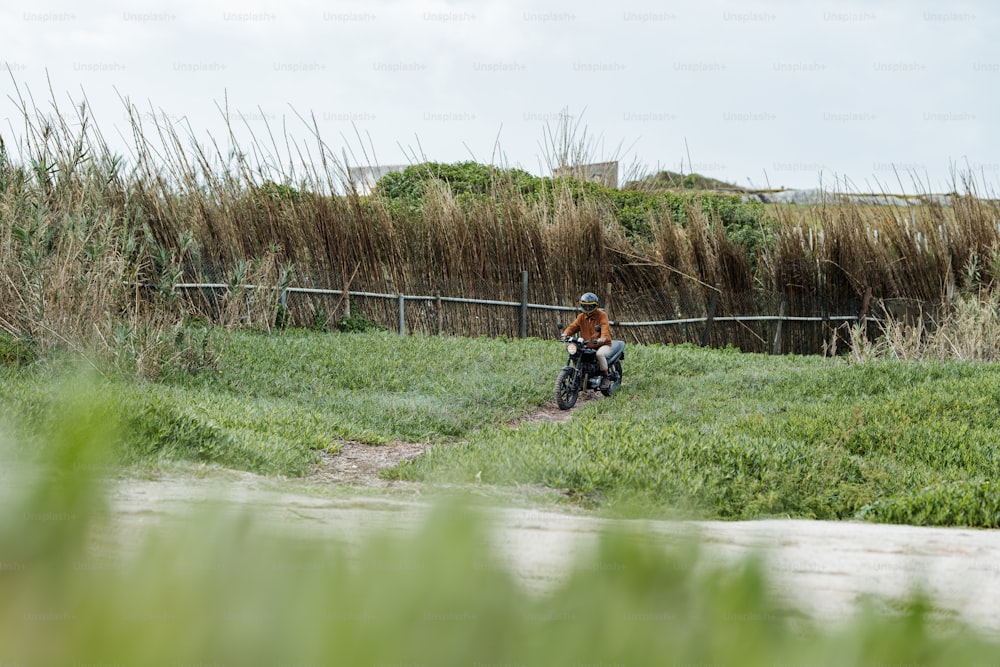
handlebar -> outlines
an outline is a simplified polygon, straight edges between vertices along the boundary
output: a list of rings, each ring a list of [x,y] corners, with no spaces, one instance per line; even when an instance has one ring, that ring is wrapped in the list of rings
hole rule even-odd
[[[595,344],[599,344],[599,339],[583,339],[578,336],[568,336],[564,334],[559,337],[560,342],[573,342],[573,341],[587,345]]]

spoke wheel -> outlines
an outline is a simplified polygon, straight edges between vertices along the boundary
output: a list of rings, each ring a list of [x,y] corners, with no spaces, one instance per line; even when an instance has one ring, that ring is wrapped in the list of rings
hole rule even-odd
[[[564,369],[558,375],[555,386],[555,397],[559,408],[563,410],[571,409],[577,401],[579,395],[579,391],[575,386],[574,378],[575,372],[573,369]]]

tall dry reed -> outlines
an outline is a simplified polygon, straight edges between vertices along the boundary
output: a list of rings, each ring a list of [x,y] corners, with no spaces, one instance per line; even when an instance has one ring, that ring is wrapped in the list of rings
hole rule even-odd
[[[531,302],[572,306],[582,291],[596,291],[608,304],[614,320],[639,321],[733,315],[859,315],[867,293],[871,303],[918,311],[928,304],[946,304],[970,288],[969,266],[976,267],[976,284],[993,285],[1000,267],[1000,206],[968,189],[949,205],[875,206],[832,198],[822,206],[773,208],[760,225],[760,242],[749,248],[717,219],[693,203],[679,222],[664,208],[649,211],[650,238],[628,236],[605,200],[554,181],[547,196],[527,197],[498,169],[487,197],[456,197],[445,183],[434,184],[419,203],[335,192],[347,167],[319,137],[308,147],[285,137],[283,148],[269,135],[241,145],[232,126],[223,144],[214,139],[201,143],[157,115],[141,114],[127,102],[132,140],[126,155],[114,154],[83,104],[64,115],[55,104],[44,114],[27,95],[23,99],[24,133],[16,147],[6,146],[0,165],[0,328],[45,350],[61,345],[85,349],[130,349],[129,357],[156,373],[154,359],[177,354],[157,347],[184,328],[185,317],[199,315],[227,326],[273,327],[281,315],[293,324],[333,323],[347,309],[394,327],[397,304],[387,300],[290,295],[287,313],[279,309],[279,290],[241,289],[246,282],[419,295],[438,295],[519,301],[521,271],[528,272]],[[518,330],[516,310],[428,303],[407,308],[407,325],[411,330],[514,336]],[[775,339],[774,323],[718,323],[707,338],[704,324],[619,328],[617,334],[639,342],[703,342],[769,352]],[[786,323],[784,350],[816,353],[834,329]],[[530,311],[529,335],[551,336],[557,314]],[[179,293],[172,286],[185,281],[219,282],[233,288]]]

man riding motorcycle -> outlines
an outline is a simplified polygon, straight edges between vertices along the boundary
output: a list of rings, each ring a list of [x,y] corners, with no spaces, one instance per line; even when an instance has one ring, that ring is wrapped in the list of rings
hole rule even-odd
[[[599,301],[597,295],[591,292],[586,292],[580,298],[580,308],[581,312],[576,318],[564,331],[562,337],[564,339],[578,332],[587,342],[588,347],[595,349],[601,376],[600,390],[605,391],[610,388],[610,379],[608,375],[608,367],[607,356],[611,351],[612,336],[607,313],[598,307]]]

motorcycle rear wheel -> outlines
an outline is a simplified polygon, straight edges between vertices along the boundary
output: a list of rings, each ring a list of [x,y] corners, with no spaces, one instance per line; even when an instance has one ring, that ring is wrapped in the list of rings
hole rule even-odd
[[[563,410],[568,410],[572,408],[577,401],[579,394],[579,389],[575,387],[574,377],[575,373],[574,369],[563,369],[558,376],[555,385],[555,397],[559,408]]]

